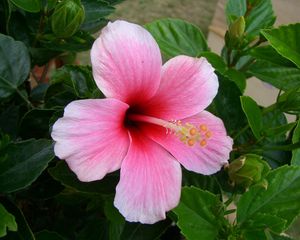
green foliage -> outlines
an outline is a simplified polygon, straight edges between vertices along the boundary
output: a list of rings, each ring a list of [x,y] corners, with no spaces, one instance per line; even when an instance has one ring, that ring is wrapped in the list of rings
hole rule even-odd
[[[146,29],[151,33],[157,42],[166,59],[174,57],[178,55],[186,55],[190,56],[195,57],[199,56],[203,51],[207,51],[208,49],[206,41],[200,29],[193,25],[182,20],[176,19],[163,19],[145,25]]]
[[[4,237],[7,233],[7,230],[12,231],[17,231],[17,224],[15,220],[15,217],[7,211],[1,203],[0,204],[0,237]]]
[[[219,197],[209,192],[198,189],[194,187],[183,187],[182,192],[181,199],[179,205],[173,210],[176,214],[178,216],[178,220],[177,224],[186,238],[191,240],[195,239],[199,239],[199,235],[204,239],[210,240],[218,239],[219,233],[221,230],[223,224],[221,221],[223,217],[222,204],[219,199]]]
[[[299,45],[297,41],[300,37],[300,23],[296,23],[298,24],[287,25],[289,26],[283,26],[277,29],[267,30],[262,30],[262,33],[266,38],[274,49],[280,54],[284,57],[292,61],[293,62],[300,68],[300,49]]]
[[[271,29],[275,19],[270,0],[228,0],[226,7],[228,30],[225,37],[225,44],[221,56],[209,50],[205,37],[197,26],[179,19],[162,19],[146,24],[145,28],[151,33],[157,42],[165,60],[180,55],[195,57],[205,57],[214,68],[219,80],[219,91],[208,109],[223,120],[228,135],[235,141],[229,161],[218,173],[206,176],[183,169],[181,199],[179,205],[167,214],[166,219],[151,225],[127,222],[115,207],[113,202],[120,173],[116,171],[97,181],[81,183],[65,162],[54,157],[53,144],[50,134],[53,123],[62,116],[65,106],[73,100],[104,98],[94,79],[91,67],[78,65],[76,53],[90,49],[95,39],[91,33],[97,33],[108,21],[107,16],[115,10],[115,5],[122,0],[1,0],[0,5],[0,201],[0,237],[10,240],[61,240],[65,239],[94,240],[104,239],[119,240],[211,239],[250,240],[292,239],[286,233],[300,213],[300,128],[299,124],[300,108],[300,80],[299,23]],[[243,96],[248,80],[252,75],[280,90],[277,99],[269,106],[261,107],[251,97]],[[288,122],[284,113],[293,114],[297,120]]]
[[[247,96],[241,96],[241,102],[242,108],[246,116],[250,127],[255,137],[258,139],[261,137],[261,133],[263,125],[262,118],[262,114],[260,109],[256,102],[251,98]]]
[[[26,47],[23,42],[15,41],[10,37],[0,34],[0,98],[5,98],[17,91],[20,94],[24,95],[18,88],[28,77],[30,69],[30,60],[28,51]]]
[[[24,141],[16,143],[12,143],[7,146],[3,149],[1,149],[0,156],[1,156],[0,165],[0,193],[7,193],[19,190],[24,188],[30,185],[41,173],[47,166],[50,161],[54,158],[53,146],[51,141],[42,139],[38,140],[31,139],[31,140]]]

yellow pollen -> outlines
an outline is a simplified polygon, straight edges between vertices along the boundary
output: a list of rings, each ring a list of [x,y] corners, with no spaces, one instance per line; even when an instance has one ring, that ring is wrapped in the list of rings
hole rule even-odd
[[[197,129],[195,128],[191,128],[190,131],[190,135],[193,136],[197,134]]]
[[[213,134],[209,131],[207,131],[205,135],[207,137],[205,138],[210,138],[212,135]]]
[[[201,124],[200,126],[200,130],[205,131],[207,131],[207,126],[205,124]]]
[[[195,139],[189,139],[187,142],[187,143],[189,146],[193,146],[195,143]]]
[[[205,146],[207,145],[206,139],[205,141],[204,139],[200,141],[200,146],[204,147]]]

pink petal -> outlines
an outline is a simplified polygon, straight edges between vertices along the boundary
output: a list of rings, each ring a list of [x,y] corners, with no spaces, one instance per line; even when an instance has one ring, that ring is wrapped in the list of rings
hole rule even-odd
[[[56,121],[53,127],[51,136],[56,141],[54,150],[56,155],[61,159],[65,159],[72,171],[76,173],[77,177],[82,181],[92,181],[102,179],[107,173],[112,172],[120,168],[122,162],[128,150],[129,140],[128,131],[124,128],[123,124],[126,110],[128,109],[128,105],[115,99],[103,99],[99,100],[82,100],[71,102],[65,109],[64,116]]]
[[[113,97],[129,104],[146,101],[153,96],[157,90],[160,82],[160,75],[162,64],[161,56],[159,48],[153,37],[141,26],[123,21],[116,21],[109,24],[103,29],[99,38],[95,41],[91,51],[91,58],[93,69],[93,74],[98,86],[107,97]]]
[[[220,170],[222,166],[228,162],[229,154],[232,149],[233,142],[231,138],[227,136],[225,128],[221,119],[220,119],[205,110],[203,112],[188,118],[182,120],[182,125],[189,123],[197,127],[201,125],[205,125],[210,133],[210,138],[205,137],[206,132],[202,132],[205,146],[201,146],[200,141],[195,143],[193,146],[189,146],[181,141],[174,133],[166,133],[166,129],[154,125],[146,124],[148,125],[142,124],[140,126],[145,134],[168,150],[186,169],[206,175],[212,174]]]
[[[178,56],[171,59],[164,64],[163,68],[161,84],[156,94],[144,111],[145,115],[150,115],[167,120],[176,119],[181,119],[195,114],[203,110],[210,104],[217,93],[218,87],[218,79],[214,71],[214,69],[205,58],[194,58],[186,56]]]
[[[163,219],[165,219],[165,212],[177,206],[180,198],[181,184],[181,171],[180,164],[164,149],[156,143],[139,133],[131,131],[131,142],[128,153],[121,166],[121,176],[120,181],[117,186],[115,199],[114,203],[124,217],[129,221],[151,224]]]

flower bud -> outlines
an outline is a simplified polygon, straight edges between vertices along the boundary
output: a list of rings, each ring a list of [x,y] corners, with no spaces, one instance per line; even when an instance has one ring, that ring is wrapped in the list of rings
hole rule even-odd
[[[80,0],[62,0],[62,1],[58,3],[55,7],[54,12],[52,16],[51,23],[52,30],[57,37],[62,38],[67,38],[71,36],[77,31],[84,20],[85,16],[84,8],[80,2]]]
[[[241,38],[243,36],[245,29],[245,21],[243,16],[242,16],[238,18],[231,24],[230,23],[229,30],[230,37],[237,38]]]
[[[264,188],[267,184],[264,180],[264,178],[269,171],[270,169],[269,165],[263,160],[262,160],[260,156],[253,154],[246,154],[237,159],[230,163],[227,169],[229,177],[231,181],[234,186],[243,187],[241,188],[245,189],[254,184],[261,183]]]

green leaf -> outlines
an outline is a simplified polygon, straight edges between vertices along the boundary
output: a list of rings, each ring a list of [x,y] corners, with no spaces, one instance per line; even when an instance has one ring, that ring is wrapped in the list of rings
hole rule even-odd
[[[9,0],[4,0],[0,1],[0,32],[6,34],[7,34],[7,30],[8,22],[10,18],[11,14],[11,7],[8,1]]]
[[[295,66],[292,62],[287,59],[283,57],[278,53],[269,45],[267,46],[257,47],[253,49],[250,51],[250,55],[256,58],[257,59],[264,60],[277,65],[289,67],[295,67]]]
[[[5,109],[1,109],[0,116],[0,129],[2,132],[3,133],[9,134],[13,139],[17,137],[18,128],[19,120],[19,113],[20,107],[18,106],[11,105],[9,106],[5,106]]]
[[[293,24],[286,26],[282,26],[276,29],[264,30],[260,31],[267,39],[273,48],[280,54],[293,62],[300,68],[300,47],[298,41],[300,38],[300,23],[295,23],[297,24]]]
[[[296,165],[300,166],[300,148],[296,149],[292,151],[292,156],[291,163],[292,165]],[[293,134],[292,141],[294,143],[296,143],[300,141],[300,122],[298,119],[298,122]]]
[[[203,52],[199,55],[202,57],[205,57],[212,66],[219,72],[223,74],[227,69],[227,66],[224,61],[223,58],[216,54],[212,52]]]
[[[272,4],[271,0],[250,0],[248,4],[248,8],[252,8],[251,9],[245,19],[246,21],[246,27],[245,31],[248,37],[251,38],[256,35],[258,35],[261,29],[270,27],[274,24],[276,17],[275,19],[274,13],[272,8]]]
[[[262,119],[262,114],[260,109],[256,102],[251,98],[247,96],[240,96],[242,108],[248,120],[249,125],[255,137],[258,139],[261,137],[261,132],[263,124]]]
[[[28,77],[30,69],[30,60],[28,51],[26,47],[22,42],[16,41],[10,37],[6,36],[7,35],[0,34],[0,98],[4,98],[9,96],[16,91],[18,91],[17,87],[18,88]]]
[[[39,0],[9,0],[18,7],[26,11],[31,12],[39,12],[41,8],[41,1]]]
[[[178,55],[186,55],[194,57],[198,57],[203,51],[207,51],[208,47],[205,39],[200,29],[199,29],[194,25],[185,21],[177,19],[161,19],[163,20],[158,20],[145,25],[146,29],[153,35],[166,59],[174,57]]]
[[[228,69],[224,74],[227,78],[235,83],[243,94],[244,90],[245,92],[246,84],[246,76],[240,71],[238,71],[234,69]]]
[[[49,123],[50,119],[54,113],[54,110],[46,109],[33,109],[25,114],[21,122],[20,127],[20,133],[19,133],[23,139],[36,138],[48,138],[50,137],[49,128]]]
[[[5,240],[35,240],[34,236],[31,229],[26,220],[22,211],[15,205],[11,202],[4,200],[3,203],[4,207],[12,214],[15,216],[16,222],[18,227],[17,232],[8,232],[6,238],[5,236]]]
[[[226,128],[230,135],[233,131],[237,131],[245,126],[246,122],[246,119],[242,110],[240,102],[240,97],[242,94],[241,92],[234,82],[231,81],[227,78],[221,75],[218,75],[219,79],[219,88],[218,93],[210,107],[216,114],[218,116],[223,120]]]
[[[231,23],[236,19],[241,16],[244,16],[245,12],[246,14],[247,6],[247,1],[245,0],[228,0],[227,2],[225,11],[228,21]]]
[[[183,187],[182,192],[181,199],[179,205],[173,210],[176,214],[178,216],[178,220],[177,224],[183,234],[187,239],[192,240],[198,240],[200,235],[202,239],[211,240],[218,239],[218,235],[221,228],[220,220],[223,216],[221,211],[221,203],[218,196],[206,191],[204,191],[194,187]]]
[[[0,238],[6,235],[7,234],[7,230],[12,231],[17,231],[17,224],[15,220],[15,217],[6,210],[4,206],[0,203]]]
[[[107,20],[105,20],[105,17],[112,13],[115,9],[114,7],[110,6],[107,2],[99,0],[82,0],[81,3],[83,4],[85,11],[85,19],[82,25],[81,24],[81,29],[87,31],[91,32],[95,32],[97,31],[107,23]]]
[[[44,231],[41,231],[35,234],[35,240],[64,240],[64,238],[58,234],[58,233],[46,230],[42,230]]]
[[[92,71],[91,67],[87,66],[78,66],[66,65],[61,68],[57,70],[54,74],[51,79],[51,84],[63,83],[65,85],[70,88],[71,88],[73,93],[80,98],[91,98],[95,96],[95,95],[97,91],[100,95],[101,94],[93,78]]]
[[[281,66],[267,61],[262,60],[258,60],[253,64],[251,65],[248,71],[249,74],[253,75],[263,81],[271,84],[277,88],[279,89],[286,90],[295,89],[300,87],[300,70],[296,68],[292,67]]]
[[[267,137],[272,137],[285,134],[289,131],[293,129],[295,127],[296,123],[294,122],[287,124],[271,128],[266,128],[268,129],[264,130],[264,135],[269,136]],[[294,143],[296,143],[295,141]],[[299,139],[298,140],[299,142]]]
[[[170,221],[161,221],[151,225],[147,224],[133,223],[126,223],[125,227],[121,236],[120,240],[159,240],[161,235],[163,234],[170,225]]]
[[[79,52],[83,51],[90,50],[95,39],[88,32],[82,31],[77,31],[73,36],[66,39],[59,39],[57,38],[53,35],[46,35],[42,36],[44,37],[41,41],[42,46],[53,51],[64,51]]]
[[[272,171],[267,175],[266,179],[268,182],[268,187],[265,189],[259,186],[253,186],[249,188],[249,191],[243,194],[240,199],[237,206],[237,221],[240,226],[242,226],[250,221],[253,221],[259,217],[259,214],[270,214],[288,221],[284,229],[285,229],[291,224],[294,219],[300,212],[300,168],[295,166],[284,166]],[[266,223],[267,226],[272,222]]]
[[[43,139],[37,140],[32,139],[30,140],[24,141],[16,143],[11,143],[4,149],[0,153],[0,192],[7,193],[19,190],[24,188],[30,185],[42,172],[47,166],[49,162],[53,159],[54,155],[52,141]]]
[[[115,192],[115,186],[116,186],[119,179],[119,177],[115,174],[111,174],[107,176],[103,179],[98,181],[94,181],[89,183],[79,181],[74,173],[72,172],[64,161],[61,161],[54,167],[48,170],[51,176],[55,179],[60,182],[65,186],[70,187],[77,190],[78,191],[88,193],[111,194]]]

